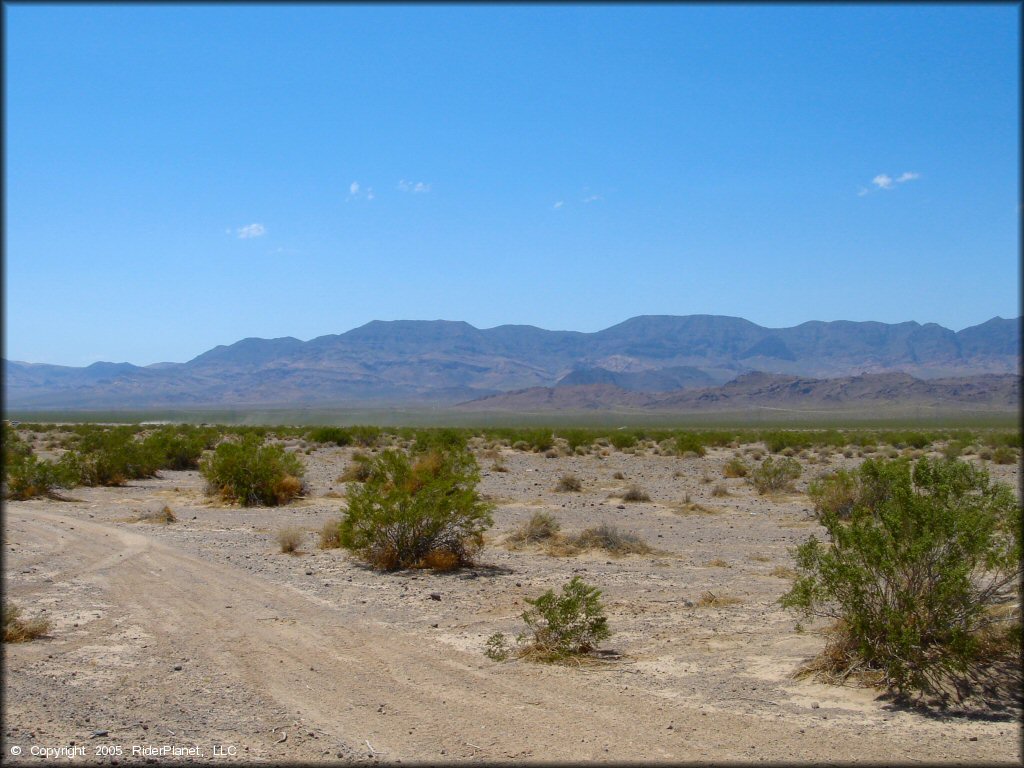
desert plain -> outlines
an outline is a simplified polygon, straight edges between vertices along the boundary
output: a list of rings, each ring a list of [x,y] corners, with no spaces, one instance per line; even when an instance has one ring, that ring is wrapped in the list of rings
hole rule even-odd
[[[863,461],[855,455],[803,453],[803,473],[789,492],[760,496],[744,478],[724,478],[723,466],[738,450],[751,464],[757,445],[711,449],[701,458],[607,449],[557,457],[474,443],[482,477],[479,489],[494,505],[494,522],[475,566],[447,573],[373,571],[342,549],[319,549],[319,531],[344,508],[343,474],[355,449],[290,442],[306,464],[307,494],[289,506],[242,508],[208,497],[197,471],[170,471],[120,487],[74,488],[66,501],[39,499],[4,503],[4,593],[29,615],[48,618],[52,629],[38,641],[4,646],[3,754],[9,762],[147,763],[239,761],[433,763],[480,762],[715,762],[1016,763],[1020,762],[1020,701],[1003,689],[944,707],[930,701],[906,701],[854,682],[836,686],[793,674],[825,645],[824,622],[804,622],[777,604],[792,578],[792,549],[811,535],[825,538],[805,491],[814,476]],[[575,576],[600,589],[612,636],[602,644],[605,659],[562,665],[487,658],[484,644],[492,633],[519,634],[527,601]],[[616,556],[600,550],[557,556],[538,546],[508,547],[507,536],[538,511],[552,514],[568,534],[603,522],[639,536],[654,552]],[[1019,465],[986,464],[993,478],[1019,490]],[[298,553],[282,553],[276,533],[287,526],[303,529]],[[167,505],[177,521],[163,524],[135,520]],[[650,495],[650,502],[624,502],[620,495],[633,482]],[[579,493],[555,490],[566,473],[581,480]],[[40,758],[32,749],[66,750]]]

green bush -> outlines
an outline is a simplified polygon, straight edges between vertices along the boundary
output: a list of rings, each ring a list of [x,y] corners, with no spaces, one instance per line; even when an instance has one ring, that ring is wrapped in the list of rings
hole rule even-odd
[[[352,444],[353,439],[352,433],[347,429],[340,427],[318,427],[307,431],[307,439],[312,442],[324,444],[332,444],[342,447]]]
[[[63,455],[61,462],[68,472],[76,475],[76,484],[88,486],[121,486],[129,480],[155,477],[164,460],[164,455],[157,444],[136,440],[135,436],[141,429],[133,427],[116,427],[108,429],[78,430],[79,437],[73,450]]]
[[[610,434],[608,439],[612,446],[621,451],[635,446],[638,440],[638,436],[635,432],[625,431],[615,431]]]
[[[675,450],[677,454],[682,455],[688,452],[692,452],[701,457],[706,456],[706,449],[701,436],[694,433],[684,432],[675,436]]]
[[[31,452],[27,455],[12,453],[5,462],[5,498],[16,500],[24,500],[39,497],[60,498],[56,492],[58,488],[72,488],[76,483],[76,475],[67,469],[67,465],[40,459]]]
[[[231,440],[220,443],[212,455],[205,458],[200,464],[200,472],[206,481],[208,492],[219,494],[226,501],[239,503],[243,506],[265,505],[270,506],[286,504],[304,491],[301,480],[305,469],[296,454],[286,452],[281,445],[264,443],[257,434],[249,434],[238,440]]]
[[[468,451],[431,452],[418,457],[415,462],[399,451],[386,450],[370,461],[368,478],[362,485],[350,486],[347,492],[348,506],[340,525],[339,536],[342,545],[379,569],[386,570],[414,567],[428,567],[444,570],[470,563],[483,544],[483,532],[493,524],[490,505],[482,501],[476,489],[480,473],[474,458]]]
[[[532,634],[524,654],[546,661],[556,661],[571,656],[585,654],[594,650],[598,642],[611,635],[600,599],[601,591],[588,585],[578,577],[574,578],[563,586],[560,595],[556,595],[552,589],[537,598],[525,600],[532,607],[523,613],[522,618]],[[528,638],[525,634],[520,636],[520,641]]]
[[[778,458],[768,457],[756,468],[751,473],[751,481],[758,493],[762,494],[787,489],[802,473],[801,465],[797,460],[790,458]]]
[[[857,470],[861,491],[846,520],[834,509],[823,509],[821,520],[832,540],[827,546],[812,537],[796,550],[796,563],[801,575],[780,602],[806,615],[836,619],[833,638],[814,670],[841,678],[858,669],[874,676],[878,682],[898,691],[937,691],[943,681],[970,676],[989,660],[995,649],[1020,648],[1019,607],[1013,608],[1021,573],[1020,506],[1009,486],[990,483],[987,472],[963,461],[921,459],[913,466],[907,461],[868,460]]]
[[[843,519],[848,518],[859,499],[861,491],[860,474],[856,472],[844,470],[837,470],[836,472],[812,480],[808,486],[808,495],[813,503],[816,513],[820,516],[826,514],[834,514]]]
[[[161,469],[178,470],[193,470],[198,468],[201,456],[209,441],[208,435],[194,427],[183,426],[179,427],[164,427],[151,434],[142,441],[143,450],[153,454]]]
[[[424,429],[416,432],[412,452],[416,454],[423,454],[432,452],[459,451],[464,451],[468,449],[468,433],[464,431],[450,428],[442,429]]]

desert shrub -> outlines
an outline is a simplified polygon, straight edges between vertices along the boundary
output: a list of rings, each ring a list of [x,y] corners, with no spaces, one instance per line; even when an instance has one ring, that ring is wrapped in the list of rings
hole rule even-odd
[[[816,513],[820,516],[824,514],[834,514],[843,519],[848,518],[859,498],[861,492],[860,473],[853,471],[839,470],[833,473],[812,480],[808,486],[808,495],[813,503]]]
[[[155,477],[164,460],[158,444],[135,440],[135,436],[139,429],[130,427],[116,427],[109,429],[99,429],[81,432],[74,450],[63,455],[62,462],[66,471],[75,475],[76,484],[91,486],[120,486],[129,480]]]
[[[1005,465],[1017,462],[1017,452],[1012,448],[1005,445],[999,445],[992,452],[992,461],[997,464]]]
[[[50,621],[40,618],[27,620],[21,617],[21,608],[11,603],[5,602],[3,606],[4,642],[26,642],[46,635],[50,628]]]
[[[619,480],[623,480],[626,478],[625,477],[624,473],[620,471],[617,471],[612,475],[613,479]]]
[[[796,550],[796,563],[801,575],[780,602],[805,614],[836,619],[833,638],[823,654],[825,670],[840,678],[858,670],[874,675],[879,682],[898,691],[936,691],[944,680],[969,678],[985,663],[993,648],[992,637],[1001,633],[1007,647],[1020,648],[1019,607],[1000,613],[999,608],[1013,605],[1020,576],[1020,505],[1009,486],[990,483],[987,472],[961,460],[921,460],[917,462],[868,460],[857,470],[862,490],[847,520],[831,509],[820,517],[832,540],[827,546],[812,537]]]
[[[26,454],[12,452],[6,459],[4,465],[5,498],[16,500],[24,500],[39,497],[60,499],[57,489],[74,487],[77,483],[77,475],[68,469],[67,464],[57,463],[40,459],[30,452]]]
[[[304,537],[304,531],[296,527],[290,526],[278,530],[275,537],[282,553],[294,553],[298,551]]]
[[[735,457],[728,461],[723,468],[723,475],[727,478],[738,478],[745,477],[749,474],[750,468],[742,459]]]
[[[621,497],[624,502],[649,502],[651,499],[648,493],[639,486],[635,484],[631,484],[626,490]]]
[[[134,522],[142,522],[165,525],[177,522],[177,518],[170,506],[164,505],[160,510],[152,510],[140,513],[134,518]]]
[[[597,526],[584,529],[578,534],[568,538],[566,542],[571,549],[578,550],[599,549],[614,555],[637,554],[645,554],[651,552],[651,547],[636,534],[628,531],[621,531],[616,527],[605,523]]]
[[[469,564],[483,543],[483,533],[492,523],[491,506],[481,499],[476,489],[479,473],[475,460],[468,451],[431,452],[418,457],[414,464],[405,453],[387,449],[370,461],[369,478],[361,485],[350,487],[347,492],[348,508],[339,527],[339,537],[342,545],[379,569],[390,570],[412,567],[430,567],[429,558],[436,560],[446,553],[459,565]]]
[[[553,539],[559,535],[560,525],[553,516],[545,512],[535,512],[528,521],[514,531],[507,537],[507,541],[513,545],[532,544]]]
[[[319,534],[319,549],[336,549],[341,547],[340,534],[340,519],[335,520],[330,520],[324,523]]]
[[[143,449],[152,452],[160,469],[179,470],[188,470],[197,469],[203,452],[207,444],[207,435],[195,428],[184,425],[179,427],[163,427],[152,433],[142,441]]]
[[[302,477],[305,471],[301,461],[295,454],[287,452],[280,444],[265,444],[256,435],[248,435],[239,440],[231,440],[220,443],[212,455],[208,456],[201,462],[200,471],[206,481],[208,492],[219,494],[226,501],[239,503],[244,506],[265,505],[269,506],[286,504],[302,492]]]
[[[810,435],[805,432],[789,430],[775,430],[762,432],[761,438],[770,453],[780,453],[788,449],[792,451],[809,447],[812,443]]]
[[[751,473],[751,481],[758,493],[763,494],[775,491],[779,491],[789,488],[794,480],[798,478],[802,472],[802,468],[797,460],[790,458],[777,459],[769,456]]]
[[[531,608],[523,613],[522,617],[531,635],[521,635],[519,639],[528,641],[523,655],[545,661],[555,661],[592,652],[601,640],[608,638],[611,634],[600,598],[601,592],[575,576],[571,581],[563,586],[559,596],[552,589],[535,599],[525,599]]]
[[[596,437],[595,431],[583,429],[567,429],[558,431],[558,436],[566,440],[570,450],[574,452],[579,448],[586,448],[593,444]]]
[[[635,446],[639,438],[635,432],[617,430],[609,435],[608,439],[611,445],[621,451]]]
[[[713,486],[710,494],[714,497],[722,497],[730,495],[729,491],[726,485],[722,483],[718,483]]]
[[[468,447],[468,431],[449,428],[441,429],[423,429],[416,432],[412,452],[417,453],[423,453],[453,451],[465,451]]]
[[[540,453],[546,452],[554,446],[554,437],[552,431],[548,429],[532,429],[524,431],[522,438],[530,447],[532,451]]]
[[[943,456],[947,459],[953,459],[962,455],[965,447],[963,442],[956,440],[949,441],[943,448],[942,451]]]
[[[353,444],[368,448],[376,447],[382,439],[383,434],[383,430],[377,426],[357,425],[349,428],[349,431]]]
[[[339,482],[365,482],[368,478],[370,474],[370,467],[371,457],[361,452],[355,452],[352,457],[352,461],[338,478]]]
[[[311,429],[306,433],[308,438],[311,442],[325,444],[333,444],[340,447],[343,447],[351,444],[353,440],[352,434],[349,430],[342,427],[338,427],[325,426]]]
[[[683,432],[675,436],[674,444],[675,452],[680,455],[684,455],[690,451],[697,456],[702,457],[706,455],[706,450],[705,445],[701,436],[697,434],[689,432]]]
[[[566,474],[560,478],[556,486],[556,490],[560,492],[578,492],[582,491],[582,483],[578,477],[572,474]]]
[[[485,655],[489,658],[495,661],[505,661],[512,653],[513,649],[505,635],[501,632],[490,635],[485,644]]]

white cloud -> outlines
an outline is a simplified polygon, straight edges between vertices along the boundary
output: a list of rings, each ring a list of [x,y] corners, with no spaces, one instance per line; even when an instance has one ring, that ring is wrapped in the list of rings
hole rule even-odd
[[[429,192],[431,188],[430,183],[420,182],[411,182],[403,179],[398,182],[397,188],[401,191],[417,194]]]
[[[375,194],[372,187],[367,187],[363,188],[361,184],[357,181],[353,181],[349,186],[349,194],[346,198],[346,202],[358,199],[366,199],[367,201],[371,201],[375,199]]]
[[[603,200],[602,196],[598,194],[592,194],[584,197],[582,201],[586,203]]]
[[[237,237],[240,239],[247,239],[261,237],[266,234],[266,229],[263,224],[258,223],[254,223],[238,228],[237,231]]]
[[[920,174],[916,172],[905,172],[896,179],[896,183],[902,183],[920,178]]]
[[[885,173],[876,175],[872,180],[872,183],[876,185],[881,189],[891,189],[893,184],[893,179]]]
[[[863,187],[859,187],[858,190],[857,195],[862,197],[868,194],[869,190],[868,189]]]
[[[563,207],[565,202],[561,200],[554,202],[553,209],[559,209]]]

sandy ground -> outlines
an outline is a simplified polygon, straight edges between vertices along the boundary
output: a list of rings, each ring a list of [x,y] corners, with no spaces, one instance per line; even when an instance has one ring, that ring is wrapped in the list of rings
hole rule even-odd
[[[701,459],[620,453],[552,458],[503,449],[506,472],[492,471],[493,458],[481,458],[483,492],[496,503],[495,522],[477,568],[449,574],[372,572],[340,550],[318,550],[317,530],[341,513],[339,472],[350,462],[351,449],[323,448],[305,456],[310,495],[289,507],[248,509],[224,506],[205,497],[198,472],[171,472],[121,488],[75,489],[72,501],[35,500],[5,504],[4,593],[30,616],[48,616],[54,627],[41,641],[4,646],[3,759],[39,763],[32,750],[84,750],[84,756],[42,759],[79,762],[252,761],[477,761],[1020,762],[1020,708],[999,700],[952,710],[901,705],[875,690],[792,679],[791,673],[825,644],[818,626],[797,631],[796,618],[775,602],[788,589],[789,550],[812,533],[822,536],[803,491],[813,475],[859,461],[835,455],[826,463],[807,464],[794,494],[762,498],[742,479],[722,479],[722,467],[734,451],[717,448]],[[491,661],[482,652],[489,634],[521,632],[525,599],[559,587],[575,574],[601,589],[613,635],[603,646],[621,653],[622,659],[577,667]],[[539,549],[508,550],[503,537],[539,509],[553,513],[568,533],[604,521],[635,532],[660,551],[653,555],[552,557]],[[281,554],[274,534],[288,524],[308,530],[306,543],[297,555]],[[127,520],[168,504],[179,521],[165,526]],[[612,495],[633,481],[649,492],[652,502],[623,504]],[[583,481],[581,493],[555,492],[557,479],[570,471]],[[707,590],[739,601],[720,609],[696,605]],[[1017,466],[989,466],[994,477],[1018,488]],[[714,513],[687,513],[681,502],[688,495]],[[714,484],[725,483],[731,495],[712,497]],[[163,748],[191,749],[197,754],[152,752]]]

